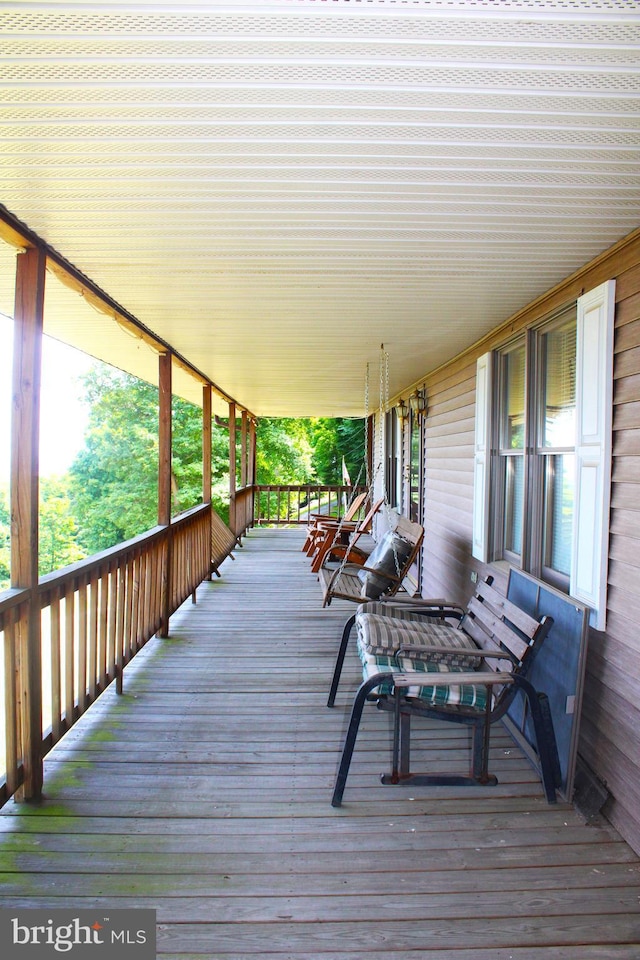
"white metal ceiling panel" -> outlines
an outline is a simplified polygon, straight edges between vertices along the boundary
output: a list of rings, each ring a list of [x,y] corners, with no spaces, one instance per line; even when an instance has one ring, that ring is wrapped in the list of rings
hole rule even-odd
[[[376,360],[380,342],[389,350],[392,394],[415,382],[640,224],[640,9],[635,0],[366,0],[267,0],[263,2],[43,3],[0,3],[2,73],[0,77],[0,202],[239,402],[259,415],[362,415],[365,366]],[[103,316],[91,331],[71,306],[57,310],[52,296],[48,327],[63,339],[106,344],[110,335]],[[104,353],[148,377],[150,357],[117,334]]]

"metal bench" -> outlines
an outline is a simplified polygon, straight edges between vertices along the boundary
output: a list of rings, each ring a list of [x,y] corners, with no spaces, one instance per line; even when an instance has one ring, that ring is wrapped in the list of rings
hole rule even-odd
[[[466,609],[445,602],[399,607],[384,604],[384,610],[372,612],[370,603],[363,606],[350,621],[358,628],[358,650],[365,677],[355,696],[331,805],[340,807],[365,703],[373,697],[380,709],[394,711],[394,725],[391,773],[382,777],[382,783],[425,785],[450,785],[495,784],[498,780],[488,772],[491,724],[503,718],[519,691],[526,698],[536,737],[542,782],[548,803],[555,802],[559,775],[559,763],[547,697],[528,682],[527,675],[554,621],[549,617],[533,618],[499,594],[491,585],[491,578],[481,583]],[[410,773],[410,728],[413,715],[447,720],[471,727],[472,741],[469,774],[462,775]],[[337,683],[335,673],[329,705],[333,703]]]

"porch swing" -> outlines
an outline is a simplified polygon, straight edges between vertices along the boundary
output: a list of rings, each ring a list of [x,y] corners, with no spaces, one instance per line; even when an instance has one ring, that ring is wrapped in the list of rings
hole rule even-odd
[[[353,541],[341,545],[341,529],[339,524],[322,563],[317,571],[323,594],[323,606],[328,606],[335,597],[359,603],[369,600],[387,599],[395,595],[401,587],[419,551],[424,533],[422,526],[399,514],[391,508],[384,483],[384,497],[375,505],[375,512],[382,511],[385,519],[386,531],[370,554],[366,555]],[[368,450],[365,441],[365,467],[367,471],[367,487],[371,501],[375,487],[375,477],[383,464],[383,430],[382,419],[389,407],[389,361],[387,352],[382,343],[380,354],[380,420],[378,432],[378,449],[374,477],[370,477]],[[365,385],[365,416],[369,417],[369,369],[368,364]],[[330,557],[341,557],[338,566]]]

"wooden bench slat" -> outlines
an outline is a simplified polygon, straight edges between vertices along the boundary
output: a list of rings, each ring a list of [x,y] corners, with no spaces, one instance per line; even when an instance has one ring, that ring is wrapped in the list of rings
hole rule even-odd
[[[469,601],[469,610],[483,626],[489,636],[495,636],[511,652],[521,661],[530,646],[510,628],[508,624],[501,620],[484,604],[474,597]]]
[[[512,623],[522,632],[531,639],[535,636],[539,625],[537,620],[498,593],[496,589],[483,580],[478,584],[476,592],[500,614]]]

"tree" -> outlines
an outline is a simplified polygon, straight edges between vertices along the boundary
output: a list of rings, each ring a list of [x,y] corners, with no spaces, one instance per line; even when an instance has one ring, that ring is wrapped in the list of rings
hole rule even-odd
[[[39,534],[39,574],[44,575],[80,560],[86,555],[78,543],[78,527],[73,517],[69,489],[69,477],[63,478],[47,478],[41,480],[40,489]]]
[[[100,366],[92,369],[84,378],[85,396],[90,412],[84,447],[71,467],[71,493],[75,515],[80,529],[79,540],[88,553],[98,552],[143,532],[157,524],[158,442],[159,400],[157,387],[110,368]],[[174,396],[172,403],[173,440],[172,473],[172,514],[177,513],[202,502],[202,414],[200,408]],[[228,433],[214,429],[212,439],[212,474],[214,484],[228,488]]]
[[[4,486],[0,491],[0,589],[7,589],[10,585],[10,514],[8,502],[8,487]]]
[[[342,482],[342,465],[343,457],[352,483],[364,484],[366,480],[366,473],[364,465],[365,449],[365,423],[363,419],[331,418],[320,418],[312,422],[313,464],[318,481],[325,484]]]
[[[94,367],[84,378],[85,396],[90,410],[84,448],[71,466],[71,492],[75,513],[80,529],[79,540],[89,553],[95,553],[128,539],[153,526],[157,521],[158,405],[158,389],[127,375],[107,368]]]
[[[102,365],[94,367],[83,379],[89,414],[85,445],[71,467],[70,497],[78,528],[77,542],[87,554],[98,552],[152,528],[157,522],[158,439],[159,396],[157,387]],[[258,423],[256,469],[259,484],[341,483],[343,455],[353,480],[363,482],[363,421],[353,420],[264,418]],[[202,502],[202,410],[175,396],[172,401],[173,450],[172,461],[172,511],[173,515]],[[224,519],[228,519],[229,463],[229,438],[227,429],[212,429],[212,481],[214,506]]]
[[[305,419],[263,418],[258,422],[256,462],[257,482],[261,484],[302,484],[314,481],[314,472],[310,422]]]

